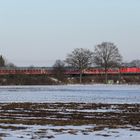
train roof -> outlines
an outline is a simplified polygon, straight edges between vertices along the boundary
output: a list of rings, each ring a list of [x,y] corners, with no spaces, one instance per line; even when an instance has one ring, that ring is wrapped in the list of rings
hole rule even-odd
[[[46,70],[52,70],[52,67],[0,67],[0,70],[30,70],[34,69],[39,70],[39,69]]]

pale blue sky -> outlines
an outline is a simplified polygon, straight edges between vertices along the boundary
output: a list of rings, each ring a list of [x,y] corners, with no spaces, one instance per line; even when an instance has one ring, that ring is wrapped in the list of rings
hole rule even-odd
[[[119,49],[125,61],[129,61],[133,59],[140,59],[140,0],[0,0],[0,53],[6,57],[10,61],[17,65],[22,66],[27,66],[32,65],[39,66],[51,66],[56,59],[64,59],[68,53],[69,53],[75,48],[87,48],[93,50],[95,45],[104,41],[110,41],[115,43]]]

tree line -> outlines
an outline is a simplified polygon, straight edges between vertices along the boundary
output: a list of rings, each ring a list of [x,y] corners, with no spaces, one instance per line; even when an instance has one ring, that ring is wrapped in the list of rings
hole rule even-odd
[[[94,48],[94,50],[92,51],[88,49],[82,48],[78,48],[74,49],[71,53],[67,54],[65,60],[56,60],[55,64],[53,66],[53,70],[56,78],[63,81],[64,79],[64,72],[66,67],[68,67],[76,69],[80,72],[79,77],[79,82],[82,83],[82,77],[83,71],[93,66],[94,67],[98,67],[104,69],[105,73],[105,83],[107,83],[108,79],[108,77],[107,72],[109,68],[118,68],[122,66],[133,66],[140,67],[140,60],[133,60],[132,62],[128,63],[123,63],[122,55],[121,55],[119,50],[117,46],[114,43],[110,42],[102,42],[101,44],[97,44]],[[11,63],[7,63],[5,59],[4,59],[2,55],[0,55],[0,67],[15,67],[15,65]]]
[[[57,60],[53,67],[55,71],[56,68],[59,76],[56,78],[60,78],[60,75],[62,78],[63,69],[64,71],[64,66],[74,68],[78,70],[79,70],[80,73],[79,82],[82,83],[82,74],[84,70],[89,68],[93,66],[94,67],[96,67],[104,69],[105,73],[105,83],[109,82],[108,81],[108,75],[107,73],[108,69],[112,68],[129,67],[140,67],[140,60],[134,60],[128,63],[124,63],[123,60],[122,56],[118,48],[114,43],[110,42],[102,42],[102,43],[95,46],[93,51],[89,50],[90,49],[78,48],[74,49],[71,53],[68,54],[65,60],[61,61],[62,60]],[[58,70],[60,67],[60,71]]]
[[[9,63],[1,54],[0,56],[0,67],[16,67],[13,63]]]
[[[107,72],[109,68],[115,68],[120,66],[122,62],[122,57],[117,47],[114,43],[108,42],[104,42],[95,46],[94,51],[88,50],[90,49],[78,48],[74,49],[71,53],[68,54],[66,58],[63,62],[59,60],[59,61],[57,60],[54,65],[54,69],[56,69],[64,67],[64,63],[69,67],[71,67],[79,70],[80,74],[80,78],[79,76],[80,81],[78,82],[82,83],[82,74],[85,69],[87,69],[93,65],[97,67],[100,67],[104,69],[105,73],[105,80],[106,84],[108,80]]]

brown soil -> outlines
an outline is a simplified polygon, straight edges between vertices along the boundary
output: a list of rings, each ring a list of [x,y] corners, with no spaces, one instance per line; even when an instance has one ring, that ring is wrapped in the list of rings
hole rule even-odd
[[[93,131],[96,131],[102,129],[105,127],[113,128],[122,127],[127,125],[140,126],[140,104],[106,104],[84,103],[6,103],[1,103],[0,106],[0,124],[2,123],[9,124],[13,124],[40,125],[48,125],[48,124],[60,126],[69,125],[89,125],[95,124],[101,127],[95,128],[97,129]],[[6,129],[8,127],[5,127],[0,125],[0,128]],[[99,111],[97,112],[98,109],[105,110],[107,111]],[[22,127],[20,128],[12,128],[15,129],[22,129]],[[114,111],[109,111],[109,110],[113,110]]]

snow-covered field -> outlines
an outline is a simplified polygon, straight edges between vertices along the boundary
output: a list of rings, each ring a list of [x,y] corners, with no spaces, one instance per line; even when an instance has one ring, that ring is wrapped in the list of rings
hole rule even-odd
[[[37,103],[46,102],[74,102],[95,103],[140,103],[140,85],[65,85],[63,86],[5,86],[0,87],[0,102],[39,102]]]
[[[133,131],[134,128],[129,126],[131,128],[121,129],[111,129],[105,128],[104,130],[92,132],[86,132],[87,129],[91,129],[95,126],[67,126],[63,127],[58,126],[54,127],[50,126],[33,126],[35,127],[29,126],[21,126],[23,127],[27,127],[29,128],[24,130],[26,131],[17,130],[13,131],[14,130],[9,130],[8,133],[7,132],[7,130],[0,130],[1,135],[3,133],[7,133],[7,136],[8,137],[4,137],[3,140],[28,140],[33,139],[37,140],[39,139],[44,140],[48,139],[57,140],[86,140],[84,139],[91,140],[139,140],[140,138],[140,131]],[[61,132],[57,132],[51,131],[55,129],[60,130],[65,130]],[[40,131],[41,130],[43,131]]]
[[[59,114],[63,113],[64,116],[75,112],[83,114],[84,113],[95,113],[98,115],[97,113],[112,113],[116,112],[121,114],[121,111],[115,108],[113,104],[124,104],[124,103],[133,105],[134,104],[140,104],[140,85],[64,85],[60,86],[0,86],[0,103],[4,103],[5,105],[12,102],[18,102],[22,103],[26,102],[39,103],[71,103],[69,102],[78,103],[95,103],[112,104],[111,107],[113,108],[108,108],[90,109],[86,109],[81,110],[77,109],[76,110],[72,109],[65,109],[61,108],[61,113],[58,108],[54,109],[50,108],[44,109],[44,111],[55,111],[59,112]],[[95,140],[140,140],[140,122],[134,126],[132,125],[126,126],[128,125],[117,127],[113,129],[114,125],[112,128],[106,127],[100,130],[94,130],[94,127],[96,127],[96,124],[76,126],[70,125],[59,126],[47,125],[26,125],[21,123],[21,124],[0,123],[0,140],[16,140],[27,140],[34,139],[38,140],[39,139],[44,140],[48,139],[57,140]],[[12,109],[6,112],[0,108],[2,113],[6,116],[12,111],[13,118],[17,111],[21,111],[21,115],[23,112],[18,108],[14,112]],[[25,116],[22,118],[22,116],[18,116],[16,119],[31,119],[30,116]],[[131,113],[139,113],[139,110],[134,110],[134,112],[132,107]],[[0,120],[7,119],[0,115],[1,119]],[[39,115],[37,119],[43,119]],[[0,105],[3,106],[3,104]],[[9,117],[10,119],[13,120]]]

